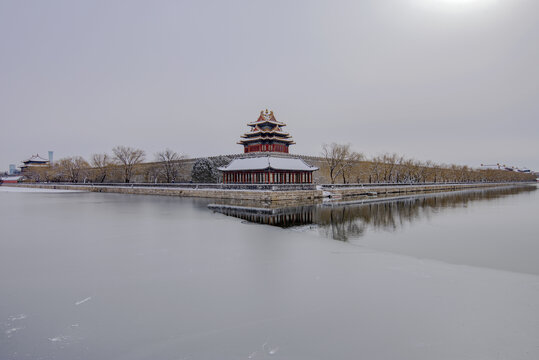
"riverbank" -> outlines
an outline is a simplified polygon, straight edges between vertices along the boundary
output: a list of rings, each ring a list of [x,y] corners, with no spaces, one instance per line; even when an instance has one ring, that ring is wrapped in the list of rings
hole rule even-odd
[[[436,192],[478,188],[498,187],[511,185],[516,186],[528,185],[531,183],[470,183],[460,184],[456,183],[446,184],[367,184],[357,185],[353,184],[341,185],[298,186],[290,185],[260,185],[228,186],[224,184],[64,184],[38,183],[36,184],[5,184],[1,186],[65,190],[144,195],[153,195],[226,199],[265,201],[269,202],[282,201],[313,200],[329,196],[334,197],[346,197],[368,195],[376,195],[405,194],[421,192]]]

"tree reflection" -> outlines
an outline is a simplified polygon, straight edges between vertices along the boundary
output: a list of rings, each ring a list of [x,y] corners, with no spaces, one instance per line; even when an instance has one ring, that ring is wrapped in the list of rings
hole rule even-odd
[[[215,211],[252,222],[288,228],[313,224],[317,226],[324,235],[335,240],[344,241],[363,236],[369,227],[374,230],[391,231],[396,231],[404,226],[420,219],[427,218],[442,212],[446,209],[463,208],[468,207],[470,203],[480,201],[491,201],[504,197],[537,190],[535,186],[521,187],[459,191],[436,194],[425,194],[396,198],[365,198],[349,199],[345,202],[337,202],[298,206],[291,206],[278,208],[264,207],[234,206],[229,203],[208,205]]]
[[[504,197],[537,190],[535,186],[521,187],[486,190],[462,191],[432,195],[418,196],[394,200],[388,199],[375,202],[352,204],[348,202],[344,204],[335,203],[330,206],[318,206],[314,220],[326,237],[336,240],[344,241],[364,235],[368,226],[375,230],[392,231],[397,231],[405,225],[423,218],[428,218],[447,209],[468,207],[470,203],[480,201],[492,201]]]

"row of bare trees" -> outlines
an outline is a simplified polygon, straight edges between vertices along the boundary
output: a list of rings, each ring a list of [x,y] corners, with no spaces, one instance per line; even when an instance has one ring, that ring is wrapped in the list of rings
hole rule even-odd
[[[136,177],[148,182],[178,182],[182,165],[181,161],[185,157],[172,150],[168,149],[155,154],[155,162],[145,163],[146,155],[145,150],[126,146],[117,146],[112,149],[112,154],[102,153],[92,155],[89,162],[79,156],[66,157],[59,160],[49,167],[31,167],[25,172],[26,176],[35,181],[88,182],[102,183],[107,182],[122,182],[129,183]]]
[[[89,162],[79,156],[67,157],[59,160],[50,167],[32,167],[24,175],[35,181],[90,182],[96,183],[113,182],[161,182],[198,181],[209,182],[220,181],[215,168],[226,164],[231,159],[199,159],[191,169],[187,169],[184,161],[185,157],[169,149],[156,153],[153,162],[145,162],[146,154],[144,150],[125,146],[117,146],[112,149],[112,154],[102,153],[92,155]],[[322,146],[322,158],[316,160],[320,169],[319,181],[323,183],[388,183],[489,182],[534,181],[535,175],[511,171],[486,169],[474,169],[467,166],[451,165],[439,165],[429,161],[423,162],[395,154],[384,154],[367,160],[363,154],[353,151],[349,144],[333,144]]]
[[[451,165],[441,165],[428,161],[424,162],[412,159],[396,154],[385,154],[366,160],[364,155],[353,151],[349,144],[323,144],[322,151],[323,164],[321,168],[322,174],[330,183],[420,183],[431,182],[435,183],[442,182],[493,182],[532,181],[536,178],[533,174],[502,170],[486,169],[474,169],[467,166]]]

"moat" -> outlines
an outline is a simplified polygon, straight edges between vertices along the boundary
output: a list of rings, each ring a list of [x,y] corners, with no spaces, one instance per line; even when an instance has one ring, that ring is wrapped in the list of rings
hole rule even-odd
[[[401,359],[498,358],[537,359],[539,352],[536,340],[539,336],[539,277],[537,227],[539,192],[536,185],[411,195],[400,199],[348,198],[343,202],[312,202],[295,206],[274,204],[221,202],[237,212],[226,215],[207,206],[218,201],[210,199],[10,188],[0,188],[0,289],[0,359],[318,359],[397,358]]]

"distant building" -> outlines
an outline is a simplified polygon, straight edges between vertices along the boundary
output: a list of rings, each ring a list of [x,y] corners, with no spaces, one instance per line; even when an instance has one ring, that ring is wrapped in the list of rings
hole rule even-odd
[[[32,156],[26,160],[22,161],[23,165],[20,166],[21,172],[24,173],[28,171],[32,168],[49,167],[50,165],[50,161],[39,156],[39,155],[40,154],[32,155]]]
[[[233,159],[227,166],[219,168],[223,173],[223,183],[238,184],[309,184],[313,182],[312,173],[318,169],[307,164],[302,159],[279,156],[279,153],[289,154],[289,146],[295,144],[288,133],[281,131],[285,124],[276,120],[273,112],[262,111],[257,121],[246,124],[251,127],[251,131],[243,135],[238,143],[244,146],[244,153],[260,153],[260,156]]]
[[[15,164],[10,164],[9,166],[9,170],[8,174],[11,175],[16,175],[18,173],[18,169],[17,171]]]
[[[6,177],[1,177],[0,179],[0,183],[10,184],[22,182],[23,176],[8,176]]]

